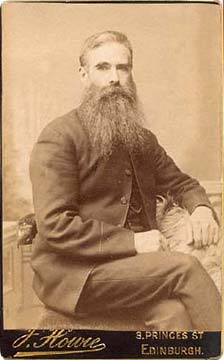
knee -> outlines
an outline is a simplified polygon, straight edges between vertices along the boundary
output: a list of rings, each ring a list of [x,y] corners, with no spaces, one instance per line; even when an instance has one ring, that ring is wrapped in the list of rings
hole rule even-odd
[[[194,273],[203,270],[203,268],[200,262],[195,256],[187,254],[181,254],[180,261],[180,266],[183,273]]]

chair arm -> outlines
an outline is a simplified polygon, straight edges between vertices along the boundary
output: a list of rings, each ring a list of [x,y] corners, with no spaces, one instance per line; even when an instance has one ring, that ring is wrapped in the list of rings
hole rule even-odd
[[[35,214],[31,213],[23,217],[18,221],[17,226],[17,243],[18,247],[21,245],[25,245],[32,244],[33,240],[35,237],[37,233],[37,229],[35,217]]]

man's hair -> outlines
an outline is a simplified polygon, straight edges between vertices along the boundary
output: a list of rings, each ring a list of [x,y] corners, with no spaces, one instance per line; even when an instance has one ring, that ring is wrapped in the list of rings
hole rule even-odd
[[[105,31],[95,34],[85,40],[79,59],[80,63],[81,66],[85,66],[87,62],[87,53],[91,50],[100,46],[108,42],[117,42],[123,45],[129,50],[130,54],[130,63],[132,67],[133,57],[133,53],[131,44],[126,35],[120,32],[115,31],[111,31],[107,30],[109,31]]]

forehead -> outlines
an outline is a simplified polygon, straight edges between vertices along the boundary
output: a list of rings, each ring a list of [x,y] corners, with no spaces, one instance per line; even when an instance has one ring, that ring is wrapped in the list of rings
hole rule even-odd
[[[93,66],[101,62],[107,62],[111,64],[125,63],[126,64],[130,62],[130,52],[127,47],[126,47],[122,44],[115,42],[108,42],[101,45],[100,46],[90,50],[87,54],[87,58],[88,64],[89,66]]]

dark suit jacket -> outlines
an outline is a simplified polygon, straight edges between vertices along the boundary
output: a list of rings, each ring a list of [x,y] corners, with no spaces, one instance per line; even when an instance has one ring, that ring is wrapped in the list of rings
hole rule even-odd
[[[30,170],[33,189],[34,206],[37,219],[38,234],[34,242],[32,265],[35,273],[34,280],[34,289],[41,300],[47,305],[56,310],[70,314],[74,314],[77,301],[88,276],[93,268],[100,262],[105,262],[113,259],[136,255],[133,232],[123,227],[126,219],[131,194],[133,171],[136,177],[150,229],[156,228],[156,194],[165,194],[169,192],[185,207],[191,212],[198,204],[211,206],[204,190],[198,182],[180,171],[172,160],[158,143],[156,138],[149,130],[145,130],[147,144],[144,153],[131,155],[117,148],[107,162],[99,158],[95,150],[91,150],[84,130],[78,116],[79,111],[75,110],[53,121],[44,129],[32,153]]]

